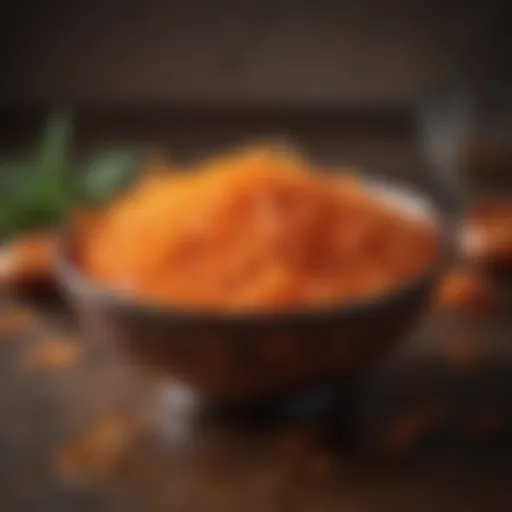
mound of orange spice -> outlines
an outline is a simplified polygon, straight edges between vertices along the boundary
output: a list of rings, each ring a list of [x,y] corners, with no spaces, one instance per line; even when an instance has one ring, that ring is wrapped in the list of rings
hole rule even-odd
[[[139,184],[104,211],[95,227],[82,241],[81,263],[88,274],[107,287],[147,300],[186,309],[243,310],[275,310],[312,307],[355,300],[391,289],[420,272],[434,259],[437,251],[437,234],[428,223],[408,215],[380,199],[372,191],[350,174],[318,172],[299,156],[288,151],[259,147],[245,149],[205,162],[194,169],[178,173],[149,173]]]

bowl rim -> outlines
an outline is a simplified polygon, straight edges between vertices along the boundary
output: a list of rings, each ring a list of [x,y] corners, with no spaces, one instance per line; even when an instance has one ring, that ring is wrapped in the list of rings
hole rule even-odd
[[[233,325],[244,323],[262,324],[296,321],[305,322],[336,317],[346,319],[366,315],[380,308],[397,304],[415,290],[439,278],[450,256],[453,243],[452,226],[445,222],[440,209],[427,193],[421,192],[415,187],[397,180],[369,179],[363,178],[370,187],[381,193],[399,196],[406,201],[415,201],[422,205],[422,215],[435,228],[438,239],[438,253],[429,265],[411,279],[407,279],[387,291],[372,294],[347,302],[303,308],[282,309],[277,311],[251,310],[235,311],[188,309],[143,300],[106,287],[88,277],[69,257],[69,244],[72,233],[72,227],[69,223],[63,227],[59,235],[53,259],[53,267],[58,283],[64,290],[66,294],[85,296],[104,306],[151,318],[171,320],[188,323],[228,324]]]

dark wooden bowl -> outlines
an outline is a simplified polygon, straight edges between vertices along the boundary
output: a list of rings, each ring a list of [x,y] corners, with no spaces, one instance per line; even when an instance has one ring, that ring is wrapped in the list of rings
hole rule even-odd
[[[72,232],[68,231],[61,240],[56,260],[57,279],[75,310],[84,332],[96,340],[117,343],[138,363],[182,381],[205,397],[223,401],[238,401],[256,398],[271,397],[299,390],[320,382],[349,376],[361,370],[387,351],[404,335],[408,333],[428,306],[432,290],[441,272],[444,251],[422,274],[391,292],[354,303],[307,311],[258,314],[208,314],[181,311],[145,304],[104,289],[84,275],[74,263],[71,251]],[[401,188],[378,185],[379,191],[398,201],[406,202],[441,227],[437,211],[424,197]]]

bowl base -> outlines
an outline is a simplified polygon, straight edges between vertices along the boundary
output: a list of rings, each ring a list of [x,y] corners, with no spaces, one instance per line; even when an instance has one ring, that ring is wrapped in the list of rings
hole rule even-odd
[[[169,381],[161,385],[158,390],[157,429],[165,440],[174,444],[186,443],[194,431],[206,424],[222,427],[232,427],[244,429],[252,429],[276,427],[282,425],[299,424],[331,418],[351,418],[358,387],[356,378],[332,381],[298,392],[272,399],[233,404],[210,401],[193,392],[190,388],[180,383]]]

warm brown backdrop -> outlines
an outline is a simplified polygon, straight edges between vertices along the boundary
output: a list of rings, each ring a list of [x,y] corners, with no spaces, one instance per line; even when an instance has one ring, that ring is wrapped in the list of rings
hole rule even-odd
[[[191,0],[176,2],[164,0],[91,0],[79,2],[55,0],[41,2],[4,0],[0,8],[0,43],[3,47],[0,65],[0,103],[10,105],[45,104],[64,101],[83,104],[119,104],[158,105],[180,102],[278,102],[339,105],[412,102],[428,87],[459,71],[469,61],[486,52],[495,2],[477,1],[360,0],[336,1],[267,0],[263,1]]]

